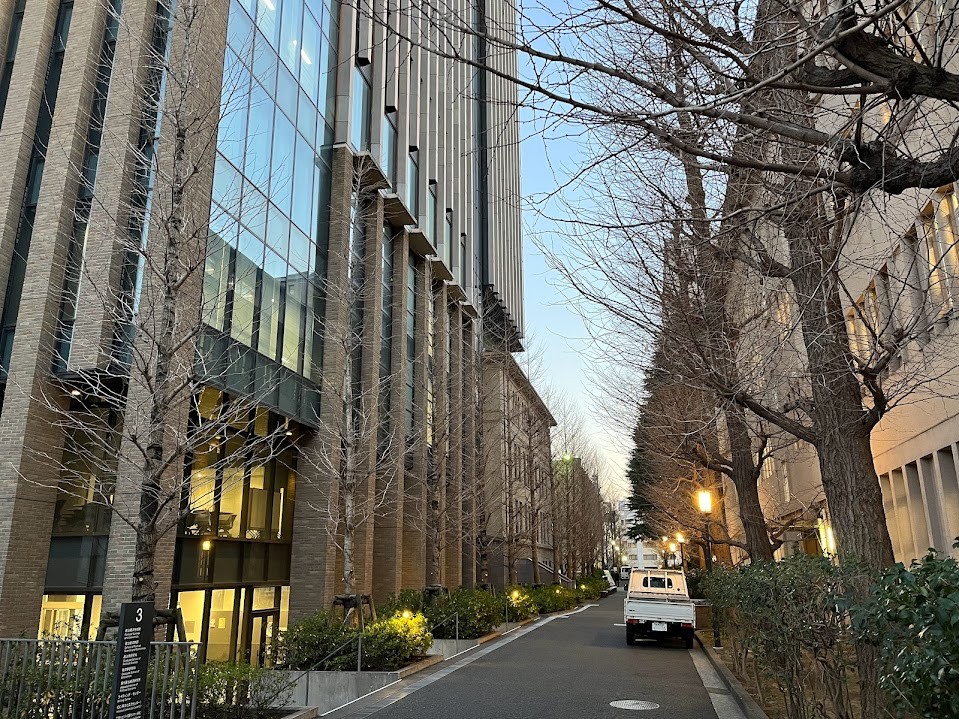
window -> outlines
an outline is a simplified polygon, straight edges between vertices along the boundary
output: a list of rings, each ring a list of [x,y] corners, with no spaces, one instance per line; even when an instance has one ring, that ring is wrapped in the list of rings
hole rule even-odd
[[[452,268],[452,255],[453,233],[453,212],[451,209],[447,209],[445,215],[444,251],[444,258],[448,268]]]
[[[648,576],[643,578],[642,586],[645,587],[655,589],[673,589],[673,584],[672,579],[661,577],[650,577]]]
[[[95,639],[99,625],[102,597],[98,594],[43,594],[38,636],[44,638],[81,639]]]
[[[397,128],[397,114],[395,110],[386,111],[383,127],[382,148],[382,166],[385,174],[391,185],[395,187],[396,179],[396,146],[398,133]]]
[[[0,124],[1,126],[3,117],[15,60],[24,16],[26,0],[18,0],[12,17],[6,47],[6,53],[0,79]]]
[[[415,148],[411,148],[408,156],[407,177],[407,203],[412,214],[415,218],[419,216],[419,175],[418,150]]]
[[[379,374],[379,436],[380,446],[383,447],[389,437],[390,421],[390,402],[392,361],[393,285],[393,257],[394,243],[392,227],[387,223],[383,227],[381,247],[382,278],[381,330],[380,337]]]
[[[369,64],[357,64],[354,68],[354,81],[352,107],[351,140],[355,150],[360,151],[370,150],[370,115],[372,99],[372,91]]]
[[[437,231],[438,227],[437,206],[437,189],[435,180],[430,180],[428,184],[427,207],[427,224],[424,229],[427,236],[433,244],[438,244],[439,236]]]
[[[281,7],[281,20],[279,45],[280,57],[284,63],[295,76],[299,74],[302,47],[300,42],[301,36],[301,24],[303,9],[303,3],[296,0],[286,0]]]
[[[409,447],[412,443],[415,391],[414,381],[415,373],[415,311],[416,263],[415,258],[411,253],[408,258],[407,277],[407,285],[406,350],[406,392],[405,401],[406,423],[406,434]]]

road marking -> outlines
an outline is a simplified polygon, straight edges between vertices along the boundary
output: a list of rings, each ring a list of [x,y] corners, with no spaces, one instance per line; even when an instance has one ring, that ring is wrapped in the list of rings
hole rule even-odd
[[[619,700],[610,702],[610,706],[621,709],[632,710],[651,710],[660,708],[660,705],[654,702],[642,700]]]
[[[694,665],[708,694],[718,719],[746,719],[735,699],[728,691],[724,682],[700,649],[688,650]]]
[[[613,626],[618,627],[623,627],[628,626],[624,623],[614,623]]]

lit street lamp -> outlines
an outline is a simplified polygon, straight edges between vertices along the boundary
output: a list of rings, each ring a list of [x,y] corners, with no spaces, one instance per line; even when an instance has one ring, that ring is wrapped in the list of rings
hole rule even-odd
[[[712,511],[712,498],[710,490],[701,490],[697,492],[697,499],[699,511],[704,515],[704,522],[705,561],[707,574],[712,571],[712,553],[710,531],[710,515]],[[718,619],[716,614],[715,607],[711,607],[712,626],[714,647],[718,648],[722,647],[718,625]]]
[[[676,535],[676,539],[679,544],[680,551],[681,557],[681,566],[685,573],[686,570],[686,562],[684,548],[686,541],[685,537],[682,533],[678,532]]]

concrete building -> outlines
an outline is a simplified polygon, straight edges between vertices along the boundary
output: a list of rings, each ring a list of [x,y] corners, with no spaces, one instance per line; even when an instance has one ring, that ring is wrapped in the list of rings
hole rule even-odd
[[[658,568],[662,566],[662,554],[654,542],[638,540],[626,536],[626,531],[635,521],[635,513],[629,508],[627,500],[623,499],[617,501],[616,510],[619,523],[622,528],[620,550],[618,560],[620,566],[627,566],[634,569]]]
[[[551,510],[553,506],[550,431],[556,421],[520,366],[508,351],[487,351],[483,364],[482,403],[483,439],[477,459],[477,475],[482,488],[480,495],[482,503],[478,515],[481,559],[480,564],[486,573],[481,579],[499,588],[511,583],[542,583],[552,581],[554,562]]]
[[[420,10],[403,1],[391,12],[378,0],[367,15],[335,0],[0,0],[0,265],[3,302],[0,362],[4,390],[0,424],[0,637],[56,630],[73,623],[82,635],[94,633],[102,611],[130,597],[135,535],[111,512],[110,503],[145,500],[91,466],[88,436],[60,432],[60,418],[94,416],[107,434],[133,422],[141,382],[124,375],[139,319],[159,306],[149,274],[152,229],[164,220],[172,180],[192,183],[173,229],[193,228],[194,242],[178,249],[184,259],[199,252],[201,270],[186,291],[202,329],[184,351],[210,375],[178,417],[186,433],[235,406],[249,407],[242,431],[219,433],[169,472],[186,478],[176,527],[158,542],[156,556],[157,605],[181,607],[190,639],[203,642],[208,659],[254,659],[287,623],[326,606],[342,585],[342,561],[330,539],[338,525],[320,511],[332,481],[319,461],[336,444],[323,428],[343,417],[327,390],[338,385],[375,396],[367,419],[401,444],[380,495],[380,473],[364,489],[384,501],[357,531],[354,574],[358,590],[380,600],[401,588],[425,586],[429,572],[448,587],[475,582],[478,412],[473,401],[483,349],[521,350],[523,307],[518,132],[509,85],[424,50]],[[423,506],[436,498],[443,503],[444,537],[438,567],[431,566]],[[481,10],[502,26],[512,6],[492,1]],[[386,465],[374,436],[358,449],[378,467]],[[257,457],[263,433],[280,437],[265,459]],[[354,353],[333,341],[352,332],[359,339]],[[199,12],[194,24],[184,24],[186,8]],[[466,52],[479,59],[484,48],[473,42]],[[465,16],[472,11],[464,1],[450,6]],[[177,124],[182,110],[196,125]]]
[[[852,228],[846,250],[851,258],[844,280],[854,300],[844,309],[853,352],[866,360],[877,342],[903,345],[880,378],[896,404],[871,433],[872,452],[881,487],[886,519],[896,559],[907,564],[931,547],[959,556],[953,545],[959,534],[959,406],[955,392],[959,363],[954,336],[957,330],[955,308],[959,295],[959,247],[959,203],[953,185],[933,191],[920,191],[888,201],[882,212],[864,213]],[[822,487],[816,452],[811,446],[799,442],[766,462],[759,483],[766,517],[789,527],[779,556],[798,550],[810,553],[836,553],[836,541]],[[734,488],[727,481],[727,511],[733,516],[736,506]]]

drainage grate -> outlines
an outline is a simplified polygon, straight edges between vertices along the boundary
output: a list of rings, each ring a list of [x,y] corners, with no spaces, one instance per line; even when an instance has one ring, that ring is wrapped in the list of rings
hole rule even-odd
[[[651,710],[661,708],[658,704],[653,702],[641,700],[620,700],[616,701],[610,702],[610,706],[621,709],[632,710]]]

